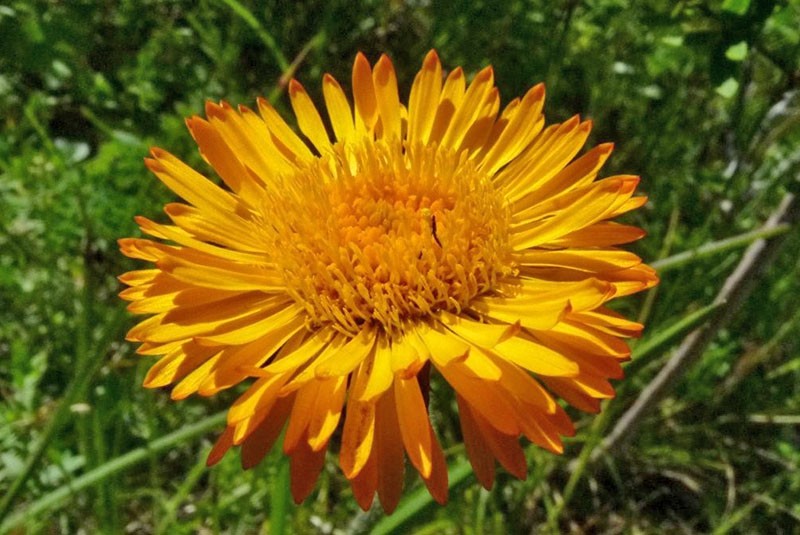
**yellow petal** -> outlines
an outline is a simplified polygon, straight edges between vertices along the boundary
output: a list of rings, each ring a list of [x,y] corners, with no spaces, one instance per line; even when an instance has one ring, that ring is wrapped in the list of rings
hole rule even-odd
[[[306,444],[301,441],[299,447],[295,449],[291,456],[290,463],[290,489],[294,502],[299,505],[313,490],[317,480],[325,464],[325,450],[313,450]]]
[[[394,374],[400,374],[405,378],[415,376],[417,372],[427,360],[429,356],[427,348],[418,338],[415,332],[409,329],[401,336],[394,337],[390,348],[391,354],[391,369]]]
[[[219,106],[209,102],[206,106],[206,112],[210,123],[228,146],[232,152],[251,173],[244,175],[239,179],[261,186],[271,183],[271,179],[278,174],[291,171],[294,167],[288,160],[283,157],[272,142],[267,125],[253,112],[247,108],[240,106],[238,114],[228,103],[223,101]]]
[[[250,374],[249,368],[257,368],[271,357],[275,352],[304,326],[302,319],[296,317],[286,323],[282,324],[275,324],[267,330],[265,335],[242,346],[232,346],[225,350],[224,360],[200,385],[199,392],[203,395],[211,395],[235,385],[247,378]]]
[[[617,249],[585,249],[572,248],[564,250],[546,250],[536,249],[523,251],[516,254],[515,258],[520,265],[564,268],[590,272],[598,272],[613,271],[630,268],[641,263],[641,259],[633,253]]]
[[[449,486],[448,481],[448,468],[443,451],[434,433],[433,428],[428,428],[431,444],[431,452],[432,468],[429,476],[423,476],[423,480],[429,492],[435,501],[440,505],[444,505],[447,503]]]
[[[488,348],[492,347],[501,341],[515,334],[520,329],[519,321],[512,324],[490,324],[473,321],[463,316],[453,314],[443,310],[439,315],[439,319],[445,327],[465,340],[480,347]]]
[[[349,402],[343,430],[340,457],[340,465],[346,478],[352,479],[364,468],[371,453],[374,438],[375,422],[375,403]]]
[[[542,129],[544,122],[541,112],[544,103],[545,91],[543,84],[538,84],[528,91],[518,105],[514,106],[513,111],[503,128],[484,156],[479,156],[483,170],[489,175],[493,175],[506,164],[513,161],[531,142]]]
[[[524,171],[524,176],[518,173],[511,175],[503,181],[502,189],[508,199],[513,203],[527,195],[537,197],[536,191],[550,182],[576,155],[587,139],[592,127],[592,121],[580,122],[577,115],[556,128],[550,137],[543,138],[543,142],[537,141],[519,162],[512,164],[515,168],[518,164]]]
[[[315,146],[320,154],[324,154],[330,150],[331,144],[323,122],[319,113],[312,101],[301,84],[294,79],[289,82],[289,95],[293,109],[297,118],[299,128],[303,133]]]
[[[608,218],[615,210],[629,199],[639,181],[638,177],[612,177],[593,184],[589,187],[579,190],[582,195],[571,204],[568,209],[562,210],[555,216],[543,221],[534,221],[516,226],[512,228],[511,240],[513,248],[518,251],[547,243],[551,240]]]
[[[455,148],[459,146],[486,99],[489,95],[494,85],[494,76],[492,67],[486,67],[477,74],[466,91],[463,98],[454,114],[440,143],[443,148]]]
[[[233,404],[229,410],[227,416],[228,425],[234,425],[244,420],[253,416],[256,412],[272,405],[278,397],[278,392],[286,380],[287,374],[277,374],[272,376],[260,378],[243,393]]]
[[[425,324],[420,326],[416,331],[419,336],[429,351],[431,360],[439,366],[445,366],[454,361],[464,360],[469,352],[470,347],[458,337],[446,330],[441,325],[429,325]]]
[[[254,252],[264,255],[266,245],[258,239],[257,227],[251,222],[242,218],[235,214],[227,214],[223,215],[206,213],[190,206],[178,203],[171,203],[165,206],[165,212],[175,224],[199,239],[219,244],[240,251]]]
[[[467,151],[471,159],[476,158],[479,160],[480,151],[487,145],[490,137],[494,131],[495,120],[499,111],[500,103],[499,90],[494,86],[479,107],[460,143],[456,150],[458,152]]]
[[[502,379],[502,372],[496,363],[493,357],[480,348],[472,347],[467,357],[461,362],[463,370],[476,378],[485,381],[497,381]]]
[[[557,239],[551,241],[550,245],[554,247],[605,247],[629,243],[640,239],[647,235],[645,231],[637,227],[625,225],[608,221],[596,223],[587,227],[569,233]]]
[[[417,74],[411,89],[408,108],[409,116],[408,139],[412,144],[416,142],[423,143],[427,142],[430,129],[435,117],[442,85],[442,68],[438,57],[435,51],[431,50],[426,56],[421,71]]]
[[[373,79],[375,94],[383,128],[382,138],[388,140],[400,138],[400,106],[396,75],[391,61],[384,53],[376,64],[373,73]]]
[[[220,348],[208,347],[203,347],[193,342],[186,342],[160,359],[148,371],[143,384],[147,388],[156,388],[166,386],[182,378],[217,353]]]
[[[156,262],[181,248],[174,246],[151,241],[147,239],[133,238],[126,238],[118,240],[121,250],[129,258],[145,260],[151,262]],[[162,237],[157,230],[153,230],[154,237]],[[153,277],[145,282],[152,282]],[[128,274],[122,276],[127,278]],[[141,274],[140,272],[132,272]],[[157,273],[152,274],[157,276]]]
[[[161,225],[141,216],[135,216],[135,220],[142,230],[144,232],[153,236],[169,240],[186,247],[208,254],[232,261],[256,264],[263,263],[264,258],[263,254],[254,254],[221,247],[204,242],[196,239],[185,230],[177,226],[165,225]]]
[[[455,113],[463,98],[466,85],[463,71],[459,66],[448,75],[441,93],[439,102],[428,140],[428,143],[440,143],[442,137],[446,132]]]
[[[245,186],[250,179],[247,171],[239,158],[224,141],[222,137],[211,124],[199,117],[192,117],[186,121],[188,127],[199,148],[202,155],[227,185],[235,192],[239,193],[241,197],[251,200],[255,200],[254,189],[252,183]],[[243,188],[246,193],[242,196]]]
[[[545,417],[531,413],[526,415],[521,420],[522,432],[530,441],[556,454],[563,454],[563,444],[561,440],[556,427]]]
[[[506,434],[513,435],[519,435],[520,429],[516,414],[516,410],[509,400],[500,383],[496,382],[489,382],[476,378],[464,369],[463,364],[455,362],[447,366],[436,366],[455,391],[471,404],[477,411],[490,421],[493,427]]]
[[[292,159],[273,142],[274,137],[266,123],[256,112],[245,106],[239,106],[239,112],[244,123],[250,127],[247,136],[247,146],[249,150],[243,147],[239,150],[248,150],[249,159],[244,162],[254,171],[265,185],[270,184],[273,177],[295,171],[297,167]],[[230,129],[234,135],[238,129],[234,124],[230,124]]]
[[[129,336],[135,336],[151,342],[166,342],[192,338],[197,336],[230,331],[272,315],[278,306],[285,307],[286,301],[279,301],[257,293],[250,293],[233,296],[216,302],[213,307],[201,306],[182,307],[173,309],[163,317],[160,325],[150,327],[146,332],[143,326],[138,326],[129,332]]]
[[[431,444],[429,429],[430,425],[426,406],[416,378],[407,379],[397,378],[394,382],[394,392],[397,408],[398,421],[404,446],[411,462],[423,477],[428,477],[432,469]]]
[[[344,141],[349,139],[353,135],[354,127],[352,110],[346,97],[338,82],[329,74],[323,75],[323,94],[328,112],[337,141]]]
[[[388,339],[385,335],[379,333],[374,352],[364,362],[365,367],[362,373],[366,373],[369,379],[365,382],[363,390],[351,390],[351,398],[362,401],[372,401],[378,396],[384,393],[391,385],[393,377],[391,366],[391,352]]]
[[[369,327],[365,327],[343,347],[337,352],[328,356],[319,358],[314,368],[317,378],[325,378],[345,375],[349,373],[365,359],[369,356],[375,344],[376,338],[376,333],[374,329]]]
[[[538,342],[519,335],[508,339],[494,346],[491,351],[508,361],[539,375],[571,377],[578,375],[579,369],[574,361]]]
[[[499,432],[478,412],[472,412],[478,432],[485,441],[493,455],[507,471],[519,479],[525,479],[527,472],[527,462],[516,435],[509,435]]]
[[[625,359],[630,356],[631,351],[626,342],[615,336],[604,333],[587,325],[565,321],[556,326],[552,329],[542,334],[570,347],[576,347],[593,354],[612,356],[619,359]]]
[[[211,371],[215,369],[221,359],[222,352],[219,352],[206,361],[189,374],[174,387],[171,393],[171,399],[176,400],[182,400],[195,393],[198,389],[200,385],[207,377]]]
[[[612,386],[606,379],[588,374],[582,374],[576,377],[567,379],[565,378],[560,378],[561,381],[568,381],[578,389],[593,398],[598,399],[611,399],[615,396],[615,392]]]
[[[161,148],[151,148],[152,159],[146,159],[145,162],[148,168],[169,188],[192,205],[204,211],[221,214],[223,217],[236,211],[237,202],[231,194],[216,185],[171,154]]]
[[[321,384],[321,381],[313,381],[308,383],[296,391],[295,395],[295,399],[288,425],[285,432],[283,442],[283,449],[285,453],[290,454],[303,442],[307,436],[307,428],[314,411]]]
[[[163,271],[180,280],[193,285],[224,290],[234,290],[245,291],[256,290],[273,293],[281,292],[286,288],[283,279],[272,269],[266,265],[261,266],[244,264],[224,259],[189,249],[184,249],[164,258],[158,262],[158,267]]]
[[[636,337],[640,336],[643,329],[643,324],[628,320],[618,313],[606,307],[601,307],[596,310],[571,313],[568,315],[568,319],[589,325],[598,330],[607,334],[624,338],[629,337]]]
[[[593,309],[602,304],[613,296],[615,291],[610,283],[591,278],[574,282],[559,282],[536,279],[519,278],[515,284],[500,289],[506,295],[478,297],[472,301],[471,308],[477,312],[495,320],[512,324],[518,322],[524,327],[531,329],[545,330],[551,328],[563,318],[568,311]]]
[[[525,406],[525,411],[537,410],[549,415],[556,412],[558,405],[552,396],[540,385],[538,381],[527,372],[512,362],[496,357],[496,364],[501,369],[502,377],[502,386],[520,403]]]
[[[305,318],[300,307],[293,304],[278,312],[273,311],[261,318],[254,318],[246,324],[227,329],[216,329],[212,332],[194,338],[200,343],[206,345],[241,344],[248,344],[268,332],[280,330],[294,334],[305,324]]]
[[[259,111],[263,119],[272,135],[271,141],[280,152],[290,161],[295,163],[309,162],[315,157],[309,148],[286,123],[283,119],[267,100],[260,98],[257,101]]]
[[[378,483],[378,466],[377,451],[373,450],[368,456],[363,468],[350,480],[353,492],[353,496],[363,511],[368,511],[373,503]]]
[[[604,164],[614,149],[614,143],[603,143],[591,149],[585,154],[568,165],[552,178],[546,186],[544,185],[536,192],[544,197],[549,197],[557,191],[569,190],[585,186],[592,182],[596,177],[600,169]]]
[[[318,451],[326,446],[328,441],[338,426],[344,404],[347,385],[347,377],[343,376],[319,381],[319,391],[314,409],[311,415],[308,427],[308,442],[313,451]]]
[[[206,466],[210,467],[218,463],[233,444],[234,427],[228,426],[222,434],[217,440],[209,453],[206,463]]]
[[[372,70],[367,59],[363,54],[359,52],[354,63],[352,77],[352,88],[356,112],[356,128],[363,132],[372,132],[379,117],[378,112],[378,107],[373,80]]]
[[[338,350],[343,343],[343,337],[337,337],[334,340],[335,332],[332,328],[326,327],[316,331],[304,341],[300,347],[269,364],[265,369],[268,373],[280,373],[297,369],[319,353],[324,349],[330,349]]]

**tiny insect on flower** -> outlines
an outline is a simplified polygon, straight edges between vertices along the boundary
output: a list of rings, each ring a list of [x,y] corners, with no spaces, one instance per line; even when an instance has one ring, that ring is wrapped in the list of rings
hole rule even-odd
[[[413,82],[407,106],[401,103],[394,67],[386,55],[372,65],[359,53],[352,70],[352,102],[335,78],[324,75],[322,89],[333,140],[319,111],[299,81],[289,83],[289,96],[301,136],[294,132],[266,100],[258,100],[258,111],[209,102],[205,117],[186,120],[201,153],[225,185],[219,186],[162,149],[153,149],[147,167],[186,203],[167,204],[168,225],[137,217],[141,230],[156,240],[133,238],[119,240],[124,254],[153,266],[121,275],[131,312],[150,316],[129,331],[128,339],[140,343],[138,353],[159,357],[144,381],[151,388],[173,385],[172,397],[210,396],[243,383],[249,385],[229,409],[226,428],[209,455],[209,464],[217,463],[232,446],[239,446],[245,468],[258,464],[285,429],[282,447],[290,459],[292,497],[299,503],[313,491],[331,441],[337,440],[340,466],[360,507],[369,508],[376,492],[385,511],[392,512],[402,494],[406,457],[438,502],[447,501],[447,462],[427,412],[429,380],[452,386],[466,452],[481,485],[492,487],[496,461],[519,479],[527,472],[520,436],[554,453],[563,452],[562,438],[575,432],[559,398],[583,411],[598,412],[601,400],[615,395],[609,379],[619,379],[630,352],[623,339],[640,335],[642,327],[607,307],[609,301],[656,285],[657,275],[635,255],[617,247],[643,237],[643,231],[611,220],[644,204],[646,198],[633,196],[640,178],[627,175],[596,179],[613,146],[603,143],[578,157],[592,124],[577,117],[545,127],[542,84],[502,107],[491,67],[483,68],[468,85],[462,68],[444,75],[437,53],[431,51]]]

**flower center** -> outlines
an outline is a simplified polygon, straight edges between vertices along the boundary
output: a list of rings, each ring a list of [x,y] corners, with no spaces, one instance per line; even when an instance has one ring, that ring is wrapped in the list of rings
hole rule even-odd
[[[361,145],[337,144],[334,151],[291,176],[285,177],[267,191],[263,207],[267,236],[277,254],[271,259],[283,276],[289,294],[306,308],[313,325],[329,324],[348,334],[357,334],[364,324],[377,324],[390,334],[407,323],[445,309],[459,313],[475,296],[492,290],[499,278],[513,271],[507,231],[509,215],[501,197],[494,189],[489,178],[476,169],[465,153],[457,154],[432,147],[403,147],[398,143],[378,141]]]

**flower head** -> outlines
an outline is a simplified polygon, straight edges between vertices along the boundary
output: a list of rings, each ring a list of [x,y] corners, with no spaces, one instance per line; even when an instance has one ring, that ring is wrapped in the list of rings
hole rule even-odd
[[[323,77],[323,93],[332,135],[301,84],[292,80],[288,90],[301,138],[265,100],[258,100],[258,111],[208,103],[205,118],[193,117],[186,122],[203,155],[225,184],[222,188],[162,149],[153,149],[147,167],[185,202],[165,206],[172,225],[136,218],[143,232],[158,240],[120,239],[125,255],[153,263],[154,267],[122,275],[131,312],[151,315],[128,332],[141,354],[161,356],[146,377],[145,387],[173,386],[172,397],[209,396],[247,381],[250,385],[229,409],[227,426],[208,458],[212,465],[233,445],[239,445],[245,468],[258,464],[285,427],[283,449],[290,458],[293,497],[300,503],[313,489],[334,431],[342,429],[338,460],[360,506],[368,509],[376,492],[387,512],[395,508],[402,491],[405,456],[414,465],[437,502],[447,498],[447,464],[426,410],[430,374],[440,375],[454,390],[464,443],[478,480],[489,489],[494,481],[495,460],[516,477],[525,478],[526,466],[519,435],[555,453],[563,450],[561,437],[575,432],[557,397],[584,411],[598,412],[600,400],[615,395],[608,379],[622,378],[621,364],[631,353],[622,339],[638,335],[642,327],[605,307],[609,300],[646,289],[658,282],[654,272],[633,254],[615,247],[644,236],[640,229],[609,221],[644,204],[645,197],[632,197],[639,177],[619,176],[595,180],[613,145],[604,143],[576,158],[592,126],[576,117],[544,128],[542,84],[502,109],[490,66],[467,83],[460,67],[444,79],[437,53],[430,51],[414,81],[407,106],[401,104],[394,68],[385,55],[373,66],[359,53],[352,74],[353,105],[334,77]]]

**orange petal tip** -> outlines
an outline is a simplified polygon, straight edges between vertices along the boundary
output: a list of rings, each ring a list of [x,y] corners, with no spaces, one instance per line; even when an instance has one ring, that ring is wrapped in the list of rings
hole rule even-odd
[[[493,67],[491,65],[484,68],[477,73],[475,77],[475,80],[483,82],[493,79],[494,75]]]
[[[612,142],[608,142],[600,144],[596,148],[597,150],[604,154],[609,154],[614,150],[615,144]]]
[[[204,106],[205,112],[208,117],[213,116],[215,111],[218,106],[217,104],[210,100],[206,100]]]
[[[158,147],[151,147],[150,150],[150,154],[155,158],[160,158],[164,157],[167,153],[165,150]]]
[[[533,95],[539,98],[543,97],[546,91],[546,87],[545,84],[540,82],[531,88],[526,95],[529,94]]]
[[[293,77],[290,81],[288,86],[290,97],[298,93],[304,93],[305,91],[301,83],[295,79]]]
[[[382,85],[389,83],[391,76],[395,70],[390,59],[384,53],[380,58],[376,64],[374,70],[375,81]]]
[[[431,49],[426,55],[423,62],[423,68],[428,70],[432,70],[436,68],[440,63],[439,57],[435,49]]]

